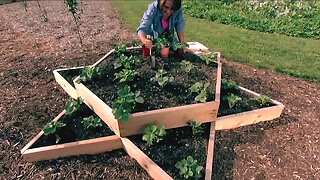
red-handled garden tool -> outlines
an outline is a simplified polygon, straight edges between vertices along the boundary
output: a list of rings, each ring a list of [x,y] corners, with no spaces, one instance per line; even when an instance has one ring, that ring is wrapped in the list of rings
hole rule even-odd
[[[155,68],[155,57],[152,53],[152,46],[150,49],[151,63],[151,67],[154,68]],[[151,36],[149,35],[147,35],[147,39],[150,40],[151,40]]]

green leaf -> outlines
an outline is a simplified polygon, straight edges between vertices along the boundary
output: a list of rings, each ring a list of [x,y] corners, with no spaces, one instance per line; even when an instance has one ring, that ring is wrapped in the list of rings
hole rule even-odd
[[[137,102],[142,104],[143,102],[144,104],[144,99],[142,97],[138,97],[134,100]]]

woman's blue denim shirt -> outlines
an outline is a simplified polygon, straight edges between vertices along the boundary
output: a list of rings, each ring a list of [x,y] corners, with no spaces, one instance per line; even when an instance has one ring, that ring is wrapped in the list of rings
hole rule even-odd
[[[158,0],[155,0],[155,1],[148,5],[148,9],[144,12],[140,25],[137,30],[137,34],[143,33],[147,35],[152,35],[154,39],[158,38],[163,32],[162,23],[163,14],[158,4]],[[174,12],[173,13],[170,18],[169,23],[169,31],[173,29],[174,27],[177,32],[184,32],[185,23],[181,6],[180,9]]]

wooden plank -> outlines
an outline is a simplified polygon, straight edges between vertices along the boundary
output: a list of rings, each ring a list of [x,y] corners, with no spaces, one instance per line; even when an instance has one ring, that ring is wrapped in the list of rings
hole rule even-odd
[[[45,160],[54,159],[62,157],[72,156],[76,155],[95,154],[101,153],[114,150],[117,149],[123,148],[122,143],[120,139],[117,135],[113,135],[111,136],[98,138],[87,140],[79,141],[75,142],[49,146],[31,149],[28,149],[22,153],[23,158],[28,162],[32,162]]]
[[[275,105],[277,106],[268,107],[260,109],[253,110],[251,111],[234,114],[220,117],[217,118],[216,123],[216,130],[231,129],[253,124],[264,121],[272,120],[279,117],[284,107],[283,105]]]
[[[86,87],[81,83],[80,83],[73,81],[75,82],[75,86],[78,94],[93,111],[107,124],[114,133],[120,136],[118,121],[119,120],[116,120],[112,112],[112,109],[107,105],[99,98]]]
[[[119,121],[119,125],[121,137],[142,133],[145,127],[149,124],[159,124],[164,125],[166,129],[186,126],[188,121],[193,120],[201,123],[213,121],[211,119],[215,119],[217,115],[217,111],[219,103],[212,101],[214,102],[201,103],[195,104],[176,107],[162,109],[149,111],[144,112],[134,113],[130,116],[129,122],[125,122]]]
[[[109,56],[114,52],[115,52],[115,49],[110,50],[106,55],[105,55],[92,65],[93,67],[96,66],[97,66],[102,62]],[[136,46],[138,47],[131,47],[125,48],[128,50],[137,49],[141,49],[141,46]]]
[[[127,138],[121,138],[121,140],[123,144],[123,146],[127,153],[139,163],[141,167],[145,169],[153,179],[158,180],[173,180],[173,178],[171,177],[162,169],[155,163],[146,155]]]
[[[216,84],[215,97],[215,101],[220,103],[220,96],[221,86],[222,70],[222,62],[221,64],[219,59],[217,63],[218,64],[217,73]]]
[[[110,51],[96,62],[91,66],[93,67],[97,66],[102,62],[116,50],[114,49],[113,49]]]
[[[25,147],[24,145],[24,148],[20,151],[22,155],[27,149],[28,149],[42,136],[44,132],[41,130],[42,131],[38,133]],[[55,117],[52,121],[56,121],[60,119],[64,114],[65,116],[66,110],[64,109],[63,111],[59,113],[59,115]]]
[[[205,173],[205,180],[211,180],[212,175],[212,171],[214,155],[214,151],[215,137],[215,122],[213,122],[211,123],[210,132],[208,146],[207,157]]]
[[[78,99],[76,98],[78,97],[76,89],[58,72],[62,70],[61,69],[57,69],[53,71],[54,76],[56,81],[65,91],[68,95],[74,99]]]
[[[257,96],[255,97],[260,96],[261,96],[261,95],[257,93],[243,87],[239,86],[238,86],[240,90],[245,91],[243,92],[251,96]],[[274,104],[279,105],[283,105],[283,104],[275,100],[271,99],[271,102]]]

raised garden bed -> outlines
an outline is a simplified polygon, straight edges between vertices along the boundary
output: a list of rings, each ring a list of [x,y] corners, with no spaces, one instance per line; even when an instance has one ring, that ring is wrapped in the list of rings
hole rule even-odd
[[[135,55],[138,59],[135,63],[135,69],[141,74],[134,81],[128,83],[133,91],[139,90],[145,100],[142,105],[138,104],[130,117],[128,122],[117,120],[112,112],[111,104],[117,96],[117,92],[121,89],[122,85],[115,80],[114,74],[117,72],[114,67],[116,60],[116,51],[113,51],[105,60],[95,63],[103,72],[101,77],[89,82],[82,83],[80,78],[76,78],[74,82],[78,94],[109,126],[116,134],[122,137],[141,133],[147,124],[158,123],[164,125],[166,129],[180,127],[186,125],[188,121],[193,120],[200,122],[208,122],[216,118],[219,105],[221,76],[221,64],[219,59],[209,66],[205,65],[199,56],[190,54],[185,58],[190,60],[196,67],[190,74],[184,73],[180,69],[179,65],[181,61],[174,58],[161,59],[157,57],[156,68],[151,68],[149,59],[142,59],[141,48],[127,48],[126,56]],[[198,81],[210,81],[208,100],[204,103],[195,103],[194,98],[189,95],[188,88]],[[168,71],[168,75],[175,77],[175,81],[161,88],[156,82],[151,82],[150,79],[157,73],[160,68]],[[215,54],[220,57],[219,53]]]
[[[66,125],[62,127],[57,132],[53,134],[45,135],[43,130],[30,141],[21,151],[22,156],[26,161],[30,162],[46,160],[76,155],[91,154],[95,154],[114,150],[119,149],[123,147],[120,138],[113,133],[107,126],[105,123],[101,122],[101,126],[97,127],[85,128],[82,119],[90,116],[97,117],[93,112],[93,111],[84,105],[85,107],[84,109],[71,115],[67,115],[64,109],[59,115],[54,118],[52,122],[58,121]],[[59,142],[56,142],[57,138],[60,138]]]
[[[129,117],[129,122],[116,119],[111,107],[112,102],[116,99],[117,93],[124,87],[123,83],[118,83],[114,74],[120,72],[114,68],[118,51],[114,49],[90,67],[100,67],[103,75],[91,81],[84,82],[80,77],[74,78],[84,67],[60,69],[53,72],[58,82],[66,91],[71,89],[68,85],[72,87],[72,92],[67,92],[71,97],[76,98],[81,97],[84,101],[117,135],[110,136],[64,144],[39,147],[35,141],[45,141],[41,131],[21,152],[27,161],[36,161],[80,154],[94,154],[120,148],[124,148],[130,156],[134,158],[154,179],[177,179],[181,178],[174,166],[177,160],[185,158],[188,154],[194,156],[204,168],[202,172],[202,178],[211,179],[213,160],[214,140],[215,130],[230,129],[274,119],[280,116],[284,105],[270,98],[267,103],[257,103],[253,98],[262,96],[238,85],[228,89],[221,83],[221,71],[220,54],[216,53],[218,60],[209,66],[201,64],[202,60],[197,56],[190,54],[185,58],[196,65],[197,70],[186,74],[179,69],[179,61],[173,58],[156,59],[156,67],[152,69],[150,59],[141,58],[141,52],[140,47],[126,49],[125,55],[135,55],[139,57],[135,64],[135,68],[141,74],[131,82],[126,83],[134,91],[139,90],[143,95],[144,101],[142,105],[137,104]],[[140,141],[144,128],[150,124],[162,125],[168,130],[168,135],[163,142],[155,146],[147,147]],[[210,81],[209,91],[206,103],[196,103],[187,91],[194,82],[208,80]],[[196,138],[190,135],[190,129],[184,127],[191,119],[205,124],[208,137],[204,136]],[[175,81],[169,83],[163,87],[158,86],[157,82],[149,81],[161,68],[167,71],[169,75],[175,77]],[[210,55],[210,51],[197,43],[193,43],[194,49],[190,52]],[[241,97],[241,102],[236,102],[232,108],[226,98],[232,94]],[[54,121],[58,120],[64,116],[64,110]],[[72,78],[75,86],[75,91],[71,84]],[[128,138],[123,136],[136,135]],[[220,88],[222,97],[220,98]]]

